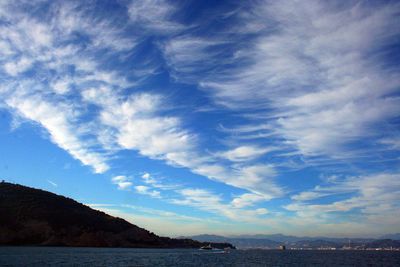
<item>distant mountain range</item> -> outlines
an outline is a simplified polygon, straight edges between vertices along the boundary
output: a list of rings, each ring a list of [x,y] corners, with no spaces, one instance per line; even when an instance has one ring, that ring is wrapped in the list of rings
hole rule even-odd
[[[282,245],[282,242],[279,242],[267,239],[261,238],[250,238],[242,237],[244,238],[236,237],[237,238],[226,237],[214,235],[208,235],[204,234],[206,235],[199,235],[188,237],[179,237],[182,238],[188,238],[202,242],[224,242],[228,243],[235,244],[234,246],[240,248],[249,248],[260,247],[275,248],[279,248],[280,245]]]
[[[161,237],[119,218],[113,217],[84,205],[74,200],[45,191],[11,183],[0,182],[0,245],[17,246],[73,246],[108,247],[136,247],[159,248],[197,248],[209,244],[189,239],[174,239],[166,237]],[[229,244],[221,243],[213,243],[212,246],[218,248],[233,247]]]
[[[379,239],[389,239],[396,240],[400,240],[400,233],[396,233],[398,234],[389,234],[381,236]]]
[[[400,248],[400,240],[392,240],[391,238],[374,239],[370,238],[340,238],[318,237],[305,237],[287,236],[282,234],[260,235],[244,235],[228,237],[204,234],[204,235],[189,236],[180,238],[188,238],[203,242],[228,242],[239,248],[279,248],[282,244],[289,248],[319,248],[323,247],[340,248],[349,246],[353,247],[374,248]],[[382,237],[393,237],[397,239],[397,233],[392,235],[386,235]]]
[[[321,236],[312,237],[306,236],[299,237],[290,235],[276,234],[264,235],[258,234],[260,235],[246,235],[234,236],[235,237],[240,238],[244,238],[265,239],[269,239],[278,242],[295,242],[299,241],[308,240],[314,241],[321,240],[335,242],[348,242],[348,240],[351,240],[359,242],[369,242],[377,239],[369,238],[346,238],[348,237],[340,238],[333,238]]]

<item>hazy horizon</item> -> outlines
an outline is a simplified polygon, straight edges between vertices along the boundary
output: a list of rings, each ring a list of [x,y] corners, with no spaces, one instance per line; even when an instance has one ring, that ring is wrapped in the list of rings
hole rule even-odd
[[[396,1],[248,1],[171,1],[155,0],[133,1],[19,1],[3,0],[0,6],[0,179],[46,190],[72,198],[91,207],[125,219],[156,234],[172,236],[206,234],[230,235],[279,233],[298,236],[373,237],[400,232],[400,29],[399,25],[400,3]]]

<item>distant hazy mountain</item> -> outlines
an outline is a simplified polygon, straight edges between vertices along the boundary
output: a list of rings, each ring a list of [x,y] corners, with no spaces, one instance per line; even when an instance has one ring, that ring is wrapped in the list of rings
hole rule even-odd
[[[203,235],[187,236],[182,236],[178,238],[188,238],[202,242],[226,242],[225,240],[231,239],[228,237],[220,236],[216,235],[212,235],[204,234]]]
[[[226,237],[214,235],[199,235],[195,236],[185,237],[183,238],[188,238],[199,241],[200,242],[224,242],[229,243],[233,245],[238,248],[279,248],[279,246],[283,244],[282,243],[267,239],[244,238],[235,237],[235,238]]]
[[[273,241],[285,243],[290,242],[294,242],[306,240],[314,241],[321,240],[333,242],[348,242],[348,240],[350,240],[360,242],[369,242],[374,240],[376,239],[368,238],[333,238],[321,236],[314,237],[310,237],[306,236],[300,237],[290,235],[276,234],[259,234],[255,235],[245,235],[233,236],[236,238],[247,238],[262,239],[266,239],[273,240]]]
[[[280,245],[284,245],[289,248],[319,248],[324,247],[341,248],[350,244],[353,247],[362,247],[369,248],[367,247],[375,248],[383,246],[384,247],[398,247],[398,241],[390,240],[382,240],[357,238],[353,239],[345,238],[312,237],[306,237],[286,236],[281,234],[263,235],[243,235],[231,237],[227,237],[215,235],[209,235],[205,234],[203,235],[199,235],[187,237],[202,242],[228,242],[239,248],[279,248]]]
[[[389,239],[396,240],[400,240],[400,233],[395,233],[397,234],[389,234],[381,236],[379,239]]]
[[[244,235],[232,236],[235,238],[243,238],[262,239],[267,239],[278,242],[293,242],[303,240],[305,239],[300,237],[294,236],[288,235],[288,236],[281,234],[258,234],[256,235]]]
[[[149,247],[168,248],[172,247],[197,248],[207,244],[189,239],[173,239],[166,237],[160,237],[144,229],[130,223],[120,218],[113,217],[104,213],[90,208],[71,199],[45,191],[9,183],[0,182],[0,245],[27,246],[80,246],[103,247]],[[213,244],[214,247],[227,247],[231,244]]]

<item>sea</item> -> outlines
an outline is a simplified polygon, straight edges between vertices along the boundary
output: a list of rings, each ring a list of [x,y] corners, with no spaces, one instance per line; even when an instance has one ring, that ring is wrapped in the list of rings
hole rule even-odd
[[[221,251],[204,251],[192,249],[148,249],[126,248],[88,248],[66,247],[0,247],[0,267],[13,266],[36,266],[40,267],[49,266],[133,266],[138,267],[159,266],[194,266],[198,267],[207,266],[247,266],[251,267],[262,266],[400,266],[400,251],[361,251],[351,250],[347,251],[339,250],[334,251],[320,250],[231,250],[228,254]]]

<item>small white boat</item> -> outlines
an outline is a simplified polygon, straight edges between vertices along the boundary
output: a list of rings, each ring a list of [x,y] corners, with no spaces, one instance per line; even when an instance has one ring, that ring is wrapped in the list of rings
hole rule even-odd
[[[211,244],[206,245],[208,246],[204,246],[200,247],[200,250],[212,250],[213,248],[212,249]]]

